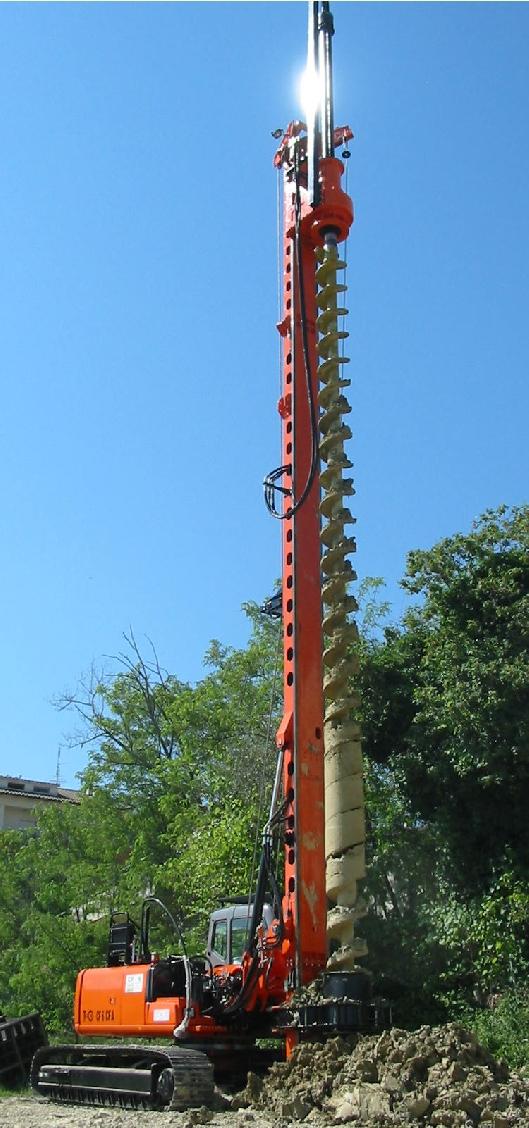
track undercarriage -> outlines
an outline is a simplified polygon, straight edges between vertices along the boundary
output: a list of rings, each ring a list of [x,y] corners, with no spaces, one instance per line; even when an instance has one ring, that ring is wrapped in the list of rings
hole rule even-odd
[[[179,1111],[211,1104],[214,1092],[213,1066],[204,1053],[193,1049],[177,1047],[150,1047],[143,1045],[60,1045],[39,1050],[32,1061],[31,1084],[34,1092],[56,1102],[138,1109]]]

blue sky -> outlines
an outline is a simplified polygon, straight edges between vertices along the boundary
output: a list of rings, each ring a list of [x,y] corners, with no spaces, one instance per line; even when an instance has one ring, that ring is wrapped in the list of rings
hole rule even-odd
[[[248,637],[241,602],[265,597],[279,572],[279,531],[262,504],[261,478],[278,462],[276,189],[271,130],[300,115],[295,85],[305,59],[305,3],[15,4],[0,5],[0,298],[2,377],[0,509],[3,531],[0,581],[2,722],[0,772],[53,779],[60,744],[62,783],[71,784],[85,757],[66,746],[74,722],[51,704],[93,664],[110,666],[131,626],[140,644],[149,635],[164,665],[184,680],[201,677],[203,654],[212,636],[237,646]],[[347,176],[357,215],[348,248],[352,391],[359,574],[383,576],[397,611],[404,605],[398,586],[407,551],[464,528],[488,506],[528,501],[529,221],[529,12],[527,4],[358,4],[335,3],[336,122],[349,122],[356,134]]]

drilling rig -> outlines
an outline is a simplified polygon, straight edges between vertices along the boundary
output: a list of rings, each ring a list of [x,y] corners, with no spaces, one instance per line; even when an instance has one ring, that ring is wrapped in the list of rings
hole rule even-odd
[[[307,122],[296,121],[275,134],[279,143],[275,158],[283,193],[283,307],[279,330],[282,345],[281,464],[265,478],[265,499],[282,532],[282,589],[272,609],[281,615],[283,636],[283,712],[277,735],[277,766],[254,895],[216,909],[211,915],[206,955],[170,954],[161,959],[150,950],[150,916],[156,906],[167,912],[154,896],[145,900],[139,927],[126,913],[112,915],[107,967],[82,970],[77,977],[73,1020],[77,1034],[101,1039],[136,1036],[172,1039],[168,1047],[95,1042],[39,1049],[31,1067],[34,1091],[59,1101],[179,1110],[211,1102],[215,1076],[239,1074],[271,1053],[260,1048],[260,1039],[274,1039],[280,1053],[290,1054],[299,1041],[319,1040],[336,1033],[373,1031],[388,1024],[387,1005],[370,997],[370,976],[357,965],[366,948],[354,932],[362,910],[357,888],[365,872],[362,756],[354,690],[356,628],[352,619],[357,606],[348,586],[356,578],[349,558],[356,545],[348,531],[354,520],[347,503],[354,492],[345,445],[349,437],[345,344],[345,261],[341,251],[353,221],[352,203],[342,185],[344,165],[336,154],[353,136],[348,126],[335,127],[333,119],[332,54],[333,20],[328,3],[309,3],[308,72],[318,93]],[[276,858],[283,858],[283,880],[276,880]]]

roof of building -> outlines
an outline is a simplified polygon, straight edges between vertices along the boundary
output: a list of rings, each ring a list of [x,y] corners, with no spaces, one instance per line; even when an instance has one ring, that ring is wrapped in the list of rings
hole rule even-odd
[[[80,792],[76,790],[62,787],[56,783],[23,779],[19,777],[0,775],[0,794],[7,794],[11,796],[19,795],[38,801],[48,801],[80,803]]]

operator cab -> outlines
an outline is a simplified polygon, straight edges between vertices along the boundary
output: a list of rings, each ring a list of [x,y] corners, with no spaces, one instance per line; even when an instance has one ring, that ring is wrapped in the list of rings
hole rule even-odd
[[[228,964],[241,964],[243,955],[250,941],[249,931],[253,909],[253,903],[246,900],[228,904],[212,913],[209,922],[207,949],[207,956],[213,967]],[[262,921],[267,929],[274,918],[273,908],[271,904],[265,903],[263,907]]]

